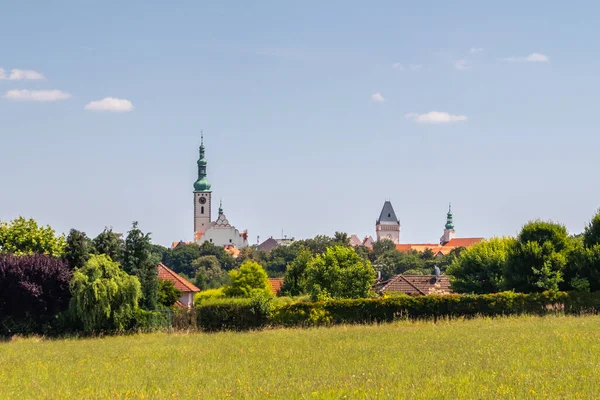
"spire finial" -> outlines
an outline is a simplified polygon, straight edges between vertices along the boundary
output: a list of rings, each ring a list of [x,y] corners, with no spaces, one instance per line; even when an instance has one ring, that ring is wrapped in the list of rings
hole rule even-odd
[[[201,145],[203,145],[203,130],[201,130]]]
[[[449,212],[451,212],[451,202],[449,202]]]
[[[222,202],[222,198],[220,198],[219,214],[219,215],[223,214]]]

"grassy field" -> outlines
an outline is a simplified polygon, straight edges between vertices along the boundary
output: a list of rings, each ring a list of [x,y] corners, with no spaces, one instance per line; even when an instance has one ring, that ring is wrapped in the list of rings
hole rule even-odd
[[[522,317],[515,318],[425,323],[400,322],[382,326],[348,326],[328,328],[270,330],[261,332],[202,334],[154,334],[74,340],[18,339],[0,344],[0,399],[121,398],[319,398],[451,398],[530,399],[539,398],[600,398],[600,317]]]

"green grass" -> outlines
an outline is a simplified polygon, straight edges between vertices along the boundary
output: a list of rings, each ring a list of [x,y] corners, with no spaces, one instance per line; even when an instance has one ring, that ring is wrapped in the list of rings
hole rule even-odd
[[[600,317],[517,317],[431,323],[405,322],[376,326],[345,326],[329,328],[268,330],[260,332],[203,334],[151,334],[90,339],[55,340],[19,339],[0,344],[0,399],[145,398],[209,399],[226,397],[241,398],[410,398],[462,398],[517,399],[552,398],[600,398]]]

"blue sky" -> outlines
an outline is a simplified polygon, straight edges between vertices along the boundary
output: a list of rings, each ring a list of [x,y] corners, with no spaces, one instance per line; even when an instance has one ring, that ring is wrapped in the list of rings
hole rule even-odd
[[[1,175],[0,220],[26,215],[65,232],[74,227],[94,236],[107,225],[124,232],[135,219],[160,244],[192,239],[192,185],[195,179],[200,130],[204,130],[210,180],[216,202],[221,197],[228,219],[240,229],[249,229],[250,241],[283,234],[300,238],[340,231],[374,235],[374,222],[385,199],[390,199],[402,224],[401,242],[436,242],[442,233],[448,201],[452,202],[458,237],[514,235],[527,220],[538,218],[558,220],[579,233],[599,205],[596,112],[600,82],[599,3],[590,1],[568,2],[395,1],[213,2],[185,1],[14,1],[3,3],[0,13],[0,164]]]

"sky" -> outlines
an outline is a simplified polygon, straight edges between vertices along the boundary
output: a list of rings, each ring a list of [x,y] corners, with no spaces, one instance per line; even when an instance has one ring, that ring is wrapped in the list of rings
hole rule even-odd
[[[553,2],[541,1],[307,1],[300,2],[268,1],[39,1],[2,1],[0,21],[0,220],[7,221],[23,214],[64,233],[75,227],[93,237],[108,226],[124,233],[134,220],[160,244],[193,239],[193,192],[200,134],[203,130],[214,202],[222,198],[225,215],[239,230],[248,229],[250,243],[284,235],[300,239],[338,231],[375,236],[375,221],[385,200],[390,200],[401,222],[401,243],[436,242],[442,234],[447,208],[451,201],[457,237],[486,237],[517,234],[523,223],[537,218],[561,222],[573,233],[581,232],[600,204],[597,113],[600,87],[600,27],[597,23],[600,3],[592,1]]]

